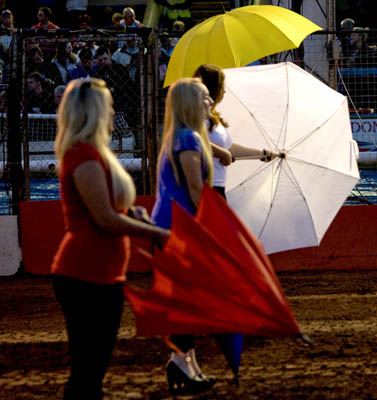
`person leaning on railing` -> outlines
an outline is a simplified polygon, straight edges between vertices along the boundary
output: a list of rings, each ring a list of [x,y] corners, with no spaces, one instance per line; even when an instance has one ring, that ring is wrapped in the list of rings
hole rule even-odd
[[[370,46],[367,41],[368,39],[368,32],[369,28],[354,27],[350,36],[352,45],[345,63],[345,67],[363,68],[372,67],[376,67],[376,46]]]

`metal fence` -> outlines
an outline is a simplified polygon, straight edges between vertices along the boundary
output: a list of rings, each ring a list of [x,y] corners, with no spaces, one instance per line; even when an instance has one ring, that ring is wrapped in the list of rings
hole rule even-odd
[[[62,30],[44,33],[24,29],[11,34],[7,60],[3,64],[3,81],[4,91],[0,93],[1,165],[1,194],[0,201],[1,213],[17,213],[19,200],[33,200],[59,197],[55,158],[53,148],[56,131],[57,109],[66,85],[72,79],[90,76],[105,80],[113,96],[115,113],[114,130],[112,134],[111,147],[117,154],[118,158],[132,176],[139,194],[146,194],[153,190],[155,172],[154,168],[155,162],[156,146],[153,128],[154,58],[155,44],[147,41],[151,33],[151,29],[139,29],[129,33],[119,30],[96,30],[74,31]]]
[[[128,34],[118,30],[91,30],[70,32],[63,30],[46,34],[29,30],[12,32],[0,31],[0,35],[9,46],[0,52],[0,62],[2,66],[2,81],[0,95],[0,213],[18,213],[18,204],[20,200],[59,198],[53,143],[56,129],[56,110],[62,88],[70,79],[89,75],[105,79],[113,94],[116,113],[111,146],[134,179],[139,194],[148,194],[154,191],[156,180],[156,162],[159,140],[162,134],[165,97],[167,90],[163,88],[163,81],[172,48],[179,38],[148,29],[136,30]],[[359,145],[362,180],[349,197],[349,202],[364,203],[376,202],[377,194],[377,47],[377,31],[343,32],[318,32],[306,38],[301,48],[269,56],[257,62],[264,64],[290,61],[299,65],[330,86],[348,97],[353,135]]]
[[[253,64],[269,64],[287,61],[297,64],[334,89],[348,97],[352,131],[360,149],[359,162],[361,180],[352,192],[347,200],[347,204],[377,204],[377,62],[377,31],[363,30],[352,33],[344,31],[324,31],[315,33],[306,38],[300,48],[272,55],[256,62]],[[158,100],[158,109],[159,133],[161,134],[164,109],[163,100],[166,95],[166,89],[162,89],[162,81],[160,82]],[[169,60],[163,53],[160,57],[160,73],[165,71],[165,67]]]

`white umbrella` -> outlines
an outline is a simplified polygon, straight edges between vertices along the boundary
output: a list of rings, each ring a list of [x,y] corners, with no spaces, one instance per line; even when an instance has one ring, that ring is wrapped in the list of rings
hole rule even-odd
[[[258,237],[269,254],[280,251],[318,245],[335,216],[359,178],[357,163],[357,146],[353,140],[346,97],[333,90],[307,72],[290,62],[262,66],[226,69],[226,94],[218,109],[230,126],[229,130],[234,142],[250,147],[263,148],[282,153],[283,157],[266,164],[256,160],[241,160],[234,163],[228,168],[227,197],[230,205],[243,221]]]

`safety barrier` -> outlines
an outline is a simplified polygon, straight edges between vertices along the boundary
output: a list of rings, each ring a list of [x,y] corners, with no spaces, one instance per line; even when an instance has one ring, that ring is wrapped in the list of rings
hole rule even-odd
[[[377,236],[377,224],[373,223],[377,218],[377,205],[370,205],[366,206],[344,206],[340,210],[319,246],[276,253],[269,256],[277,272],[287,271],[310,270],[372,270],[377,269],[377,246],[375,240]],[[25,202],[21,203],[20,217],[22,256],[25,271],[34,274],[47,274],[57,247],[64,233],[63,220],[59,201],[41,201],[37,202]],[[9,225],[5,224],[7,218],[15,216],[1,216],[1,232],[8,232],[8,240],[1,234],[0,249],[0,275],[11,275],[9,261],[13,265],[20,260],[17,236],[14,230],[9,240]],[[145,272],[149,269],[142,262],[134,250],[129,267],[130,271]],[[143,238],[133,238],[132,243],[133,249],[140,248],[150,252],[152,248],[151,241]],[[150,212],[154,202],[154,196],[138,196],[136,204],[143,205]]]

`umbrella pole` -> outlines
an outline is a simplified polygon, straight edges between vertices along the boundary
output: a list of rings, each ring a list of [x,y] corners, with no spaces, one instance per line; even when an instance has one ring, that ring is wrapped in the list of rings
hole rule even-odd
[[[237,157],[233,157],[233,161],[242,160],[260,160],[265,158],[267,156],[263,154],[261,155],[249,156]],[[278,158],[282,158],[282,159],[286,157],[285,153],[279,153]]]

